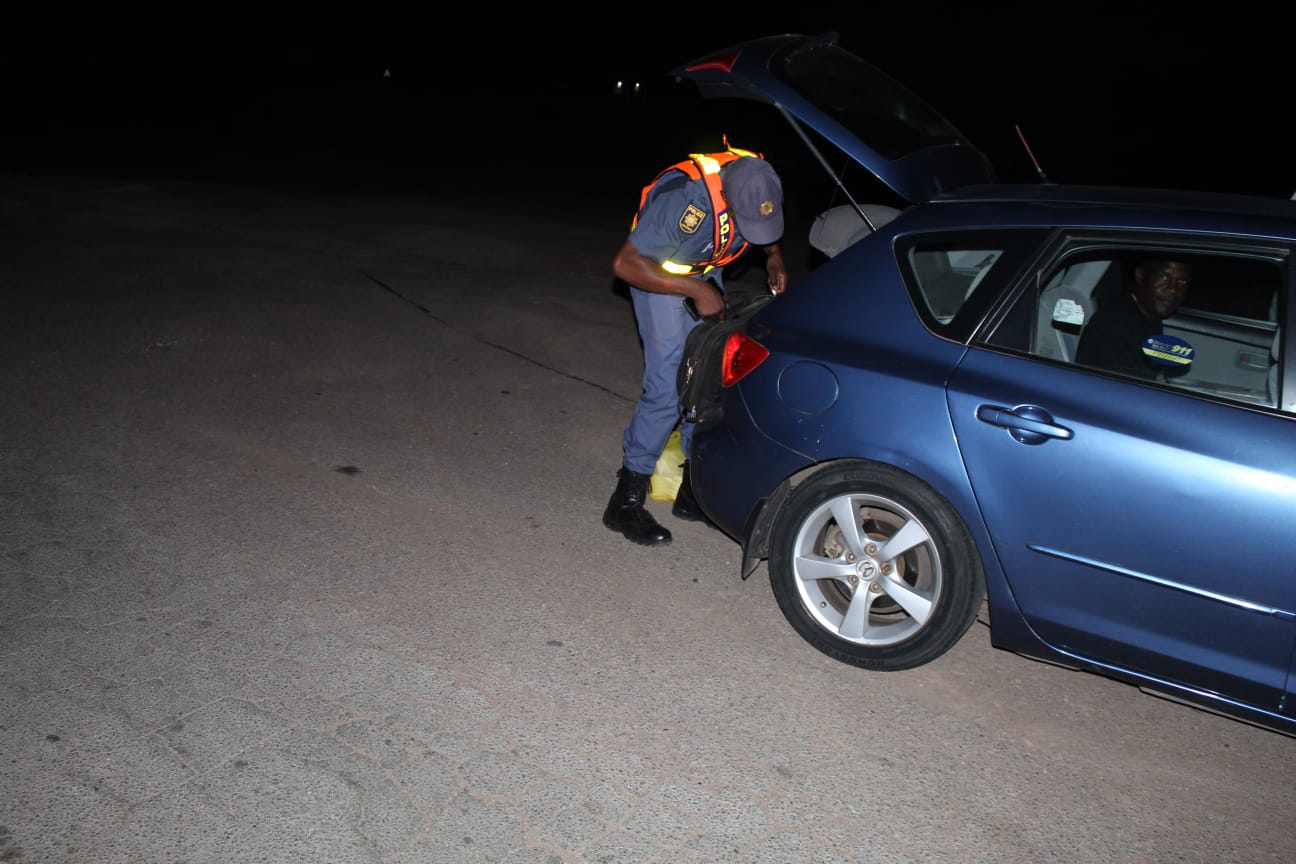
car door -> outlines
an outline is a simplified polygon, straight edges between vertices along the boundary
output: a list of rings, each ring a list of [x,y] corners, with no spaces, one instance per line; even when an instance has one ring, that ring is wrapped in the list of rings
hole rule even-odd
[[[1085,660],[1277,711],[1287,690],[1296,624],[1296,416],[1274,409],[1260,409],[1167,386],[1143,383],[1027,353],[973,346],[948,383],[951,416],[971,483],[1016,603],[1035,632],[1053,647]],[[1020,318],[1037,315],[1033,303]]]

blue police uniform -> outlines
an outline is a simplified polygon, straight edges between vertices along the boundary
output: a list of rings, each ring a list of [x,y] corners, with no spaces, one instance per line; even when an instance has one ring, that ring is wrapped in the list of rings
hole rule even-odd
[[[623,436],[623,465],[638,474],[653,474],[657,461],[680,417],[676,377],[687,335],[698,323],[687,313],[682,296],[649,292],[630,286],[630,291],[644,353],[643,391]],[[711,199],[704,180],[693,180],[679,170],[661,177],[650,191],[628,240],[640,253],[660,263],[668,261],[706,261],[713,256],[715,233]],[[690,454],[693,424],[685,423],[681,429],[681,444],[686,457]],[[706,278],[723,291],[723,268],[715,268],[696,278]],[[744,242],[735,225],[729,248],[740,249]]]

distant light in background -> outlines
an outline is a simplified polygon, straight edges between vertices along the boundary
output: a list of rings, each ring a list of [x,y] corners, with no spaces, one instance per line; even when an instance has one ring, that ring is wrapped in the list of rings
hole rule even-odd
[[[637,81],[630,84],[622,80],[617,80],[614,86],[614,96],[621,97],[638,98],[642,96],[641,83]]]

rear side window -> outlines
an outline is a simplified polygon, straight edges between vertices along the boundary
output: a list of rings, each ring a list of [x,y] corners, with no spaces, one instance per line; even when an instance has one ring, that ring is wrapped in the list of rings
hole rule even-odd
[[[991,270],[1003,254],[1003,250],[994,248],[927,248],[915,247],[909,251],[908,265],[916,280],[920,295],[930,314],[941,324],[947,324],[952,320],[980,282]]]
[[[1031,230],[1015,231],[971,231],[944,233],[937,235],[912,235],[902,238],[896,248],[897,259],[917,311],[929,328],[941,335],[962,341],[1010,282],[1025,260],[1043,240],[1044,232]]]

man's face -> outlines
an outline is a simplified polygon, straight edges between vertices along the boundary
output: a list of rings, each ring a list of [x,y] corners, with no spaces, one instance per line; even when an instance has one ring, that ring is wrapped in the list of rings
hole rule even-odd
[[[1162,320],[1173,314],[1183,302],[1192,277],[1191,266],[1183,262],[1167,261],[1146,261],[1135,268],[1135,298],[1144,315],[1155,320]]]

